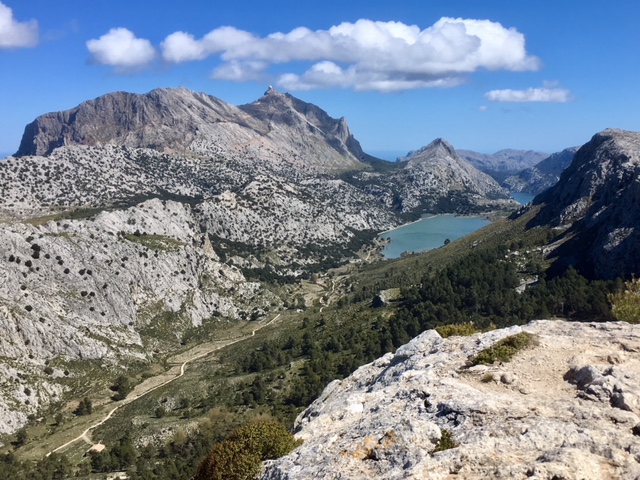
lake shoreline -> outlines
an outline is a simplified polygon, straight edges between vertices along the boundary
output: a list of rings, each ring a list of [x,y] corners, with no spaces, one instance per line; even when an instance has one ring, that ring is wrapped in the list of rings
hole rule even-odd
[[[483,218],[491,223],[495,221],[492,216],[492,212],[484,214],[458,214],[452,213],[432,214],[426,215],[414,221],[409,222],[379,233],[376,235],[380,237],[380,236],[408,226],[418,223],[425,220],[438,217],[451,216],[457,218]]]
[[[479,214],[467,215],[447,214],[427,215],[419,219],[381,233],[376,236],[386,243],[380,252],[385,259],[393,259],[398,258],[406,252],[420,252],[441,247],[449,241],[454,241],[492,223],[496,219],[490,217],[490,213],[486,215]]]

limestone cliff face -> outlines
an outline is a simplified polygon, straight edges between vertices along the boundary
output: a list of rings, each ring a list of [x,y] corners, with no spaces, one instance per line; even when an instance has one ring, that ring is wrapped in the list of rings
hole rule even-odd
[[[209,95],[179,88],[175,89],[157,89],[145,94],[115,92],[83,103],[74,109],[42,115],[26,127],[17,156],[50,155],[56,147],[71,145],[99,146],[112,145],[134,148],[150,148],[166,153],[183,153],[190,151],[201,153],[230,152],[259,152],[261,156],[271,160],[280,159],[287,162],[301,164],[324,171],[341,171],[364,167],[356,155],[364,156],[350,132],[344,119],[336,120],[317,107],[271,89],[258,101],[239,108]]]
[[[124,210],[100,213],[91,219],[51,221],[37,225],[19,223],[3,224],[0,248],[0,355],[0,432],[10,432],[22,425],[30,413],[35,414],[52,401],[62,399],[68,384],[64,378],[82,377],[84,370],[77,361],[98,362],[107,374],[112,366],[153,359],[154,355],[179,346],[184,333],[221,317],[232,319],[260,318],[281,301],[256,283],[247,281],[239,269],[221,261],[215,251],[220,249],[200,232],[197,219],[188,204],[154,199]],[[44,370],[46,363],[54,370],[50,374]]]
[[[531,225],[549,224],[565,231],[559,239],[563,242],[553,253],[562,266],[573,265],[589,275],[601,278],[614,278],[620,275],[628,276],[637,271],[640,254],[640,210],[638,206],[640,199],[640,133],[611,129],[595,135],[592,140],[578,150],[571,165],[565,170],[556,185],[534,199],[534,204],[543,205],[541,210]]]
[[[184,150],[200,132],[201,127],[210,132],[216,131],[218,123],[227,122],[246,128],[260,130],[262,124],[245,115],[241,110],[214,97],[181,89],[157,89],[142,95],[124,92],[111,93],[86,102],[70,110],[42,115],[26,127],[17,156],[36,155],[48,155],[56,148],[67,145],[103,146],[108,144],[132,147],[156,147],[162,150]]]
[[[329,171],[344,171],[365,168],[361,161],[368,157],[362,150],[359,143],[352,134],[344,117],[337,120],[332,118],[322,109],[314,105],[300,100],[288,94],[278,93],[270,86],[265,95],[253,103],[238,107],[253,117],[267,124],[268,128],[267,138],[277,144],[294,144],[299,150],[298,154],[310,165]]]
[[[463,478],[468,480],[501,479],[577,479],[603,480],[640,478],[640,327],[621,323],[571,323],[560,321],[537,321],[523,327],[514,327],[471,336],[443,339],[434,331],[427,331],[396,351],[360,368],[345,380],[332,382],[314,403],[297,418],[295,433],[304,443],[289,455],[267,465],[262,480],[307,479],[438,479]],[[499,365],[468,367],[470,358],[505,337],[523,331],[536,335],[540,344],[518,354],[511,362]],[[436,452],[436,446],[446,430],[458,447]]]

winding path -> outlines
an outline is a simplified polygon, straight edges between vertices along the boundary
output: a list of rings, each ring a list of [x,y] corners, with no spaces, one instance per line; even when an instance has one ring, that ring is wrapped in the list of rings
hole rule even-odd
[[[227,341],[198,355],[185,360],[181,365],[179,374],[160,384],[154,386],[134,396],[126,398],[108,412],[107,415],[98,422],[90,426],[78,436],[49,452],[45,455],[48,457],[53,453],[57,452],[80,440],[89,441],[88,435],[90,431],[102,425],[111,418],[117,410],[160,388],[165,386],[183,376],[188,363],[199,359],[228,346],[242,341],[250,337],[255,336],[256,332],[277,320],[282,315],[279,313],[273,318],[252,331],[251,333],[235,339]]]

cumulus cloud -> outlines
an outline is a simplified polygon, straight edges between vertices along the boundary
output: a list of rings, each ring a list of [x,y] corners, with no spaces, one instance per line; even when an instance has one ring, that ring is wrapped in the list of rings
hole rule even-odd
[[[569,90],[561,88],[531,88],[524,90],[515,90],[509,89],[488,91],[485,96],[489,101],[496,102],[526,103],[531,102],[564,103],[571,101],[571,94]]]
[[[150,63],[156,56],[156,51],[149,40],[138,38],[129,30],[125,28],[113,28],[106,34],[97,39],[87,41],[86,46],[92,56],[93,61],[99,64],[116,67],[117,71],[124,71],[131,70],[142,67]]]
[[[38,23],[35,19],[27,22],[19,22],[15,20],[12,9],[0,2],[0,49],[4,49],[23,48],[37,46],[39,39]]]
[[[279,85],[292,90],[304,90],[324,88],[351,88],[357,90],[397,91],[424,88],[456,86],[464,81],[464,76],[479,69],[519,71],[538,70],[540,61],[526,52],[524,35],[516,30],[488,20],[443,18],[426,29],[397,22],[376,22],[364,19],[352,23],[346,22],[328,29],[313,31],[304,27],[297,28],[288,33],[278,32],[262,37],[228,26],[217,28],[198,40],[188,32],[176,32],[166,37],[161,46],[163,59],[168,62],[179,63],[204,59],[211,56],[218,56],[223,62],[213,74],[214,78],[249,79],[258,72],[265,72],[271,65],[310,61],[311,65],[304,73],[283,73],[278,80]]]
[[[260,61],[248,62],[242,62],[230,61],[232,62],[227,62],[215,69],[211,77],[212,78],[218,80],[224,80],[241,82],[254,80],[257,81],[262,81],[266,79],[264,71],[268,66],[268,64]]]

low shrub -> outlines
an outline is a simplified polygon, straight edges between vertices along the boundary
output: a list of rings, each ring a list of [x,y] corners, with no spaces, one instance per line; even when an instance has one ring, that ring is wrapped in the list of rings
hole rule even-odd
[[[298,445],[292,434],[280,422],[260,422],[245,425],[234,430],[226,440],[215,444],[208,455],[201,461],[193,480],[252,480],[259,471],[261,462],[268,459],[275,459],[287,454]]]
[[[459,445],[454,439],[452,434],[449,430],[445,429],[441,429],[441,436],[433,452],[439,452],[458,447]]]
[[[516,353],[524,349],[537,345],[537,338],[532,334],[525,332],[520,333],[507,337],[497,342],[493,345],[483,350],[470,360],[472,365],[477,365],[481,364],[490,365],[497,361],[507,362],[511,360]]]
[[[446,338],[452,336],[469,336],[474,334],[480,332],[476,327],[472,321],[467,323],[459,324],[450,324],[438,326],[435,329],[438,334],[443,338]]]
[[[625,283],[625,291],[609,294],[608,299],[612,306],[612,313],[616,320],[623,321],[630,323],[640,323],[640,279],[633,279],[630,281]]]

